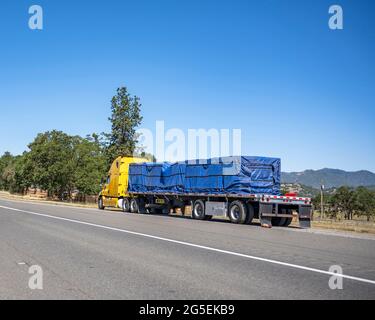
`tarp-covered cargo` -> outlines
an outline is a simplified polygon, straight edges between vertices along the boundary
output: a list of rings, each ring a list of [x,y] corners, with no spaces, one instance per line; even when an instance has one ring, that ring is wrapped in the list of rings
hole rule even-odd
[[[229,157],[171,163],[166,162],[162,163],[143,163],[131,164],[129,170],[129,192],[149,192],[157,194],[168,192],[179,194],[196,193],[223,194],[263,194],[280,195],[281,160],[277,158],[257,157],[241,156],[243,157]]]

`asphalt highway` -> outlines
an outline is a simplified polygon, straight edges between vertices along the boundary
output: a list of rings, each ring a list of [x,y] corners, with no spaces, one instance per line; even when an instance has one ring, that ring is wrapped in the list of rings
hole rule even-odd
[[[222,221],[200,221],[174,216],[126,214],[119,211],[100,210],[6,200],[0,199],[0,299],[207,299],[213,300],[249,299],[375,299],[375,237],[291,228],[280,228],[264,229],[257,225],[235,225]],[[29,288],[30,266],[41,266],[43,290],[33,290]],[[331,266],[339,266],[343,272],[342,278],[332,273]],[[329,283],[338,285],[342,279],[342,289],[332,289]]]

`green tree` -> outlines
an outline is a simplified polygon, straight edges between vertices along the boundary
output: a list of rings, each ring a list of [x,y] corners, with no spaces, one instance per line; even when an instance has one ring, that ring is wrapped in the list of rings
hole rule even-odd
[[[60,131],[52,131],[40,134],[36,138],[29,146],[30,151],[23,156],[22,163],[20,163],[16,171],[21,179],[17,179],[19,188],[24,188],[35,186],[47,191],[50,196],[55,195],[63,199],[66,195],[70,197],[73,191],[85,195],[98,193],[100,186],[100,180],[105,175],[106,167],[106,159],[102,149],[97,134],[84,138],[77,136],[70,136]]]
[[[363,215],[367,217],[367,221],[370,221],[371,217],[375,216],[375,193],[372,191],[364,187],[358,187],[355,192],[357,204],[358,215]]]
[[[32,186],[32,167],[30,162],[26,161],[28,154],[26,151],[23,155],[19,156],[17,156],[14,165],[14,178],[11,184],[10,183],[10,187],[9,191],[13,193],[24,193],[27,189],[28,188]]]
[[[5,152],[0,158],[0,189],[3,190],[9,190],[9,178],[10,180],[12,174],[12,170],[14,163],[15,158],[11,153],[7,152]]]
[[[353,215],[357,207],[356,195],[354,191],[345,186],[338,188],[336,192],[331,198],[331,205],[333,206],[333,210],[336,211],[336,216],[338,212],[344,214],[344,218],[352,221]]]
[[[59,195],[61,198],[66,191],[69,195],[74,187],[73,183],[74,179],[74,143],[73,138],[60,131],[52,131],[44,133],[38,135],[32,143],[28,146],[30,150],[24,158],[24,166],[30,170],[30,183],[35,186],[47,191],[49,195]]]
[[[21,156],[14,157],[6,152],[0,159],[0,188],[14,192],[23,192],[32,187],[37,187],[47,191],[50,196],[58,196],[62,198],[66,193],[69,197],[73,191],[76,191],[83,195],[87,195],[98,194],[100,187],[100,180],[105,174],[107,170],[106,158],[100,142],[99,136],[94,134],[85,138],[77,136],[70,136],[60,131],[53,131],[39,134],[29,146],[30,151],[25,153]]]
[[[136,150],[138,139],[136,129],[142,122],[140,99],[136,96],[131,96],[128,92],[126,87],[117,88],[117,94],[112,98],[111,105],[111,109],[112,113],[109,119],[112,126],[111,134],[105,134],[106,140],[106,154],[108,163],[112,163],[114,159],[120,156],[132,156]]]
[[[102,149],[97,135],[91,135],[93,136],[88,136],[84,139],[76,137],[74,149],[75,156],[74,173],[74,185],[77,190],[84,195],[88,195],[97,194],[100,190],[100,184],[101,178],[105,176],[107,169],[106,159]]]
[[[18,192],[22,193],[27,187],[27,183],[26,182],[29,175],[29,171],[24,166],[24,161],[26,153],[20,156],[13,156],[7,151],[0,159],[0,189],[12,192]]]

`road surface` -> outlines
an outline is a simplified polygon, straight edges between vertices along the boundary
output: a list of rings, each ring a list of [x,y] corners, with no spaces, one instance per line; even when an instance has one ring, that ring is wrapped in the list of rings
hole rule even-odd
[[[117,211],[109,211],[4,200],[0,199],[0,299],[204,299],[375,299],[375,239],[370,236],[357,237],[287,228],[262,229],[257,225],[235,225],[221,221],[197,221],[180,217],[128,214]],[[39,265],[43,271],[43,290],[30,290],[29,285],[29,267]],[[343,271],[343,289],[331,290],[329,284],[331,274],[327,274],[332,265],[339,265]]]

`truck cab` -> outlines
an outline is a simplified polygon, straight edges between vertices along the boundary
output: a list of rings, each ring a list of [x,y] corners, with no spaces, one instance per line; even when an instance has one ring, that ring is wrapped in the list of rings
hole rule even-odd
[[[98,207],[103,210],[106,207],[118,208],[122,208],[124,199],[129,197],[128,190],[128,179],[129,165],[132,163],[142,163],[147,162],[147,159],[135,157],[117,157],[113,162],[106,178],[102,186],[102,189],[99,195],[98,202]]]

